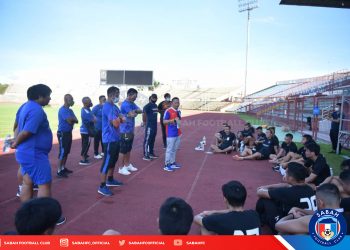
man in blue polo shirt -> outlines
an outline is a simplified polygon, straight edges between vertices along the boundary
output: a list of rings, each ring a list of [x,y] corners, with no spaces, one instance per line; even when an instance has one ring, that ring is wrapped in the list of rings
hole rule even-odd
[[[102,110],[103,106],[106,101],[106,97],[104,95],[100,95],[102,96],[99,96],[99,104],[93,107],[92,112],[93,114],[96,118],[95,128],[94,145],[94,158],[97,159],[102,159],[103,157],[103,152],[102,133]],[[99,145],[101,141],[101,148],[102,146],[101,154],[99,154]]]
[[[58,116],[58,127],[57,136],[59,144],[59,150],[57,170],[57,177],[61,178],[63,177],[65,178],[69,176],[67,174],[74,172],[65,167],[67,159],[71,149],[72,141],[72,132],[74,124],[79,122],[75,115],[73,111],[70,107],[74,105],[74,101],[72,96],[69,94],[64,95],[64,105],[59,109]]]
[[[138,171],[130,162],[130,156],[133,142],[134,138],[135,118],[137,115],[142,113],[142,110],[134,103],[137,97],[138,93],[136,89],[130,88],[127,92],[127,96],[126,100],[122,103],[121,108],[121,112],[124,117],[126,117],[126,122],[121,124],[120,127],[121,138],[120,147],[120,152],[123,166],[119,169],[118,173],[124,175],[128,175],[131,173],[128,171]]]
[[[116,105],[119,100],[119,89],[115,86],[108,88],[107,93],[108,100],[104,104],[102,110],[102,138],[104,153],[104,159],[100,170],[101,182],[97,192],[105,196],[110,196],[113,194],[109,187],[114,186],[120,186],[124,184],[114,179],[113,176],[115,165],[118,160],[119,153],[120,147],[120,136],[119,127],[121,123],[125,121],[121,114],[119,109]]]
[[[82,121],[80,129],[81,138],[82,142],[82,148],[81,152],[82,160],[78,163],[81,165],[88,165],[91,163],[88,159],[88,152],[90,147],[91,141],[90,137],[94,137],[94,130],[95,132],[94,123],[96,122],[96,118],[94,116],[91,111],[92,103],[90,98],[89,97],[85,97],[82,99],[83,107],[81,110],[81,117]]]
[[[17,135],[11,145],[11,147],[16,149],[16,159],[21,167],[21,173],[23,177],[23,184],[21,192],[21,199],[23,203],[33,197],[33,183],[38,184],[39,188],[38,197],[51,197],[51,184],[52,180],[51,171],[51,166],[49,160],[48,155],[52,147],[52,134],[46,114],[43,109],[50,101],[51,89],[47,86],[43,84],[39,84],[31,87],[31,91],[28,96],[28,102],[24,104],[19,114],[18,119]],[[61,224],[65,222],[66,218],[62,217],[57,224]]]
[[[150,102],[146,105],[144,106],[143,111],[143,122],[146,124],[145,129],[145,135],[143,147],[144,149],[144,155],[143,159],[149,161],[158,158],[154,153],[154,146],[155,140],[157,133],[157,122],[158,108],[156,104],[157,100],[157,96],[156,94],[152,94],[150,98]]]

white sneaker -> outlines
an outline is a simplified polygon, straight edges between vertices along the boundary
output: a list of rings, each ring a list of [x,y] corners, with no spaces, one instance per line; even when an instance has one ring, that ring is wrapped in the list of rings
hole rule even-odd
[[[285,176],[286,174],[286,170],[282,167],[280,167],[280,172],[282,176]]]
[[[198,151],[204,151],[204,147],[200,145],[196,147],[195,150]]]
[[[103,158],[104,154],[103,151],[102,153],[101,151],[100,156],[102,156]]]
[[[129,171],[133,171],[132,172],[139,170],[131,164],[130,163],[127,167],[128,172]]]
[[[125,166],[121,168],[120,167],[118,173],[122,175],[130,175],[131,174],[128,170],[126,166]]]
[[[99,155],[94,155],[94,158],[97,159],[102,159],[104,157],[102,156],[98,154]]]

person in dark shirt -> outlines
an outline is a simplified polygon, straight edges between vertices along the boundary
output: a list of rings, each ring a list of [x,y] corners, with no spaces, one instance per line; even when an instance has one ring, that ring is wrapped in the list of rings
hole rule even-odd
[[[246,146],[244,150],[241,154],[242,156],[237,155],[233,156],[233,159],[238,160],[252,160],[259,159],[263,160],[264,159],[268,159],[270,154],[273,152],[275,147],[277,146],[273,143],[275,143],[272,138],[272,133],[270,129],[269,128],[266,132],[266,138],[262,145],[261,149],[257,152],[255,148],[252,149]]]
[[[244,130],[242,131],[241,132],[244,138],[246,137],[250,137],[248,136],[252,137],[254,135],[255,131],[253,127],[252,127],[250,123],[246,123],[244,126]]]
[[[269,127],[270,131],[271,131],[272,135],[273,144],[275,145],[274,147],[273,154],[276,154],[278,152],[279,146],[279,140],[277,136],[275,134],[275,127]]]
[[[15,217],[15,224],[18,235],[52,235],[55,229],[56,224],[60,219],[62,215],[62,211],[60,203],[56,200],[47,196],[42,198],[35,198],[23,203],[21,207],[17,211]]]
[[[216,141],[216,145],[218,145],[222,142],[222,138],[225,133],[225,128],[228,124],[226,122],[222,124],[223,128],[222,126],[222,130],[221,130],[214,135]]]
[[[285,156],[290,152],[292,152],[296,153],[297,151],[297,147],[295,143],[293,141],[293,135],[289,133],[285,135],[285,138],[283,143],[282,143],[280,148],[277,154],[271,154],[270,157],[271,160],[268,162],[274,163],[278,163],[278,159]]]
[[[291,234],[309,234],[309,224],[312,217],[314,213],[314,211],[297,208],[293,207],[289,212],[288,215],[283,218],[277,222],[276,226],[276,230],[282,235]],[[318,210],[329,209],[333,209],[338,212],[343,213],[344,218],[345,218],[348,230],[346,234],[350,234],[350,219],[348,214],[343,212],[343,209],[340,208],[340,194],[338,188],[333,184],[328,183],[322,185],[317,188],[316,192],[316,196],[317,206]]]
[[[320,184],[320,186],[327,183],[331,183],[337,186],[338,189],[340,193],[342,199],[341,202],[341,208],[343,208],[346,212],[350,212],[350,170],[346,168],[345,169],[344,171],[343,169],[339,176],[331,176],[327,178],[324,182]]]
[[[164,94],[164,101],[163,101],[158,104],[158,110],[160,114],[160,123],[162,131],[163,147],[165,150],[167,146],[167,138],[166,131],[166,127],[163,122],[164,114],[167,109],[171,107],[171,96],[169,93],[165,93],[167,94]]]
[[[350,213],[350,197],[345,197],[347,198],[342,198],[341,200],[340,207],[344,209],[344,212]]]
[[[168,197],[165,201],[161,206],[159,212],[158,226],[160,231],[162,235],[187,235],[190,231],[193,220],[193,211],[192,207],[181,198],[173,197]]]
[[[305,184],[305,179],[307,175],[307,172],[304,166],[298,163],[292,162],[288,164],[285,180],[287,182],[259,187],[257,190],[257,194],[259,198],[256,205],[256,210],[259,214],[262,222],[267,224],[275,234],[275,225],[279,219],[287,215],[289,211],[292,207],[297,207],[312,210],[316,210],[315,194],[313,189],[309,185]]]
[[[238,144],[240,148],[240,150],[241,154],[244,150],[244,149],[249,148],[251,149],[253,146],[255,141],[254,134],[255,130],[254,129],[249,122],[244,125],[244,130],[238,132],[237,135],[239,135],[238,138]]]
[[[231,127],[228,125],[227,124],[224,128],[224,133],[221,133],[221,140],[219,144],[217,145],[211,145],[211,150],[215,153],[227,153],[233,151],[235,148],[235,142],[236,138],[235,134],[231,132]]]
[[[310,135],[306,134],[305,133],[302,137],[301,143],[303,146],[296,151],[298,152],[293,152],[291,151],[287,153],[287,155],[279,159],[278,158],[277,166],[272,168],[276,171],[279,171],[281,167],[284,169],[286,169],[289,162],[297,162],[302,164],[307,167],[311,166],[310,162],[312,162],[306,157],[305,152],[305,144],[314,142],[314,141]]]
[[[258,152],[261,149],[262,145],[266,138],[266,134],[262,132],[264,131],[263,130],[261,126],[260,126],[256,128],[256,138],[257,136],[255,143],[255,147]]]
[[[247,192],[244,186],[238,181],[230,181],[222,186],[222,190],[225,204],[228,208],[224,210],[219,210],[205,211],[195,216],[194,220],[201,228],[201,233],[204,235],[208,234],[231,235],[260,235],[260,222],[258,214],[253,210],[244,210],[244,204],[247,196]]]
[[[159,157],[154,154],[154,146],[155,140],[157,133],[157,122],[158,108],[156,104],[157,100],[157,96],[156,94],[152,94],[150,98],[150,102],[146,105],[144,106],[143,111],[143,121],[145,125],[145,135],[143,147],[144,155],[143,159],[149,161],[157,158]]]
[[[347,160],[343,160],[343,162],[341,164],[341,169],[342,171],[346,170],[350,170],[350,159],[345,159]]]
[[[310,173],[309,177],[306,178],[305,182],[311,184],[318,186],[319,185],[328,177],[330,176],[330,170],[329,166],[326,161],[325,157],[321,154],[320,153],[320,147],[318,144],[314,143],[310,143],[306,145],[305,146],[306,152],[305,150],[306,157],[312,161],[311,173]]]
[[[74,124],[79,122],[75,115],[73,111],[70,107],[74,106],[74,101],[72,96],[69,94],[64,95],[64,105],[59,109],[58,116],[58,125],[57,136],[59,144],[59,152],[57,170],[57,177],[61,178],[64,177],[64,178],[68,177],[67,173],[68,174],[72,173],[73,171],[66,168],[66,162],[71,149],[72,141],[72,132]]]
[[[329,119],[331,122],[330,137],[332,145],[332,151],[329,153],[335,153],[337,148],[338,140],[338,136],[340,128],[340,118],[341,116],[343,120],[345,117],[345,115],[340,113],[341,105],[341,103],[337,103],[335,109],[335,110],[331,115]],[[341,152],[342,147],[340,144],[339,147],[339,155]]]

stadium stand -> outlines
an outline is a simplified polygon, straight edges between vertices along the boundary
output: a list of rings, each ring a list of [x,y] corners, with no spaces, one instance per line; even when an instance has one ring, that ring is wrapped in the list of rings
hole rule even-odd
[[[221,111],[225,107],[232,104],[231,100],[234,93],[235,89],[223,88],[205,88],[186,86],[162,85],[155,90],[155,91],[161,99],[164,93],[171,93],[172,97],[180,97],[181,101],[181,109],[193,110],[214,111]]]
[[[74,98],[76,103],[80,104],[80,100],[85,96],[89,96],[92,100],[95,105],[100,95],[105,95],[109,86],[110,85],[104,85],[90,84],[70,86],[63,86],[52,84],[50,87],[53,91],[51,95],[50,105],[61,105],[63,102],[63,96],[66,94],[71,94]],[[18,103],[22,103],[26,98],[26,91],[30,85],[14,84],[9,86],[5,94],[0,96],[0,102]],[[148,99],[149,93],[146,91],[140,91],[136,103],[141,107],[148,103]],[[126,96],[127,88],[121,86],[120,90],[121,90],[120,94],[122,101]]]
[[[314,95],[319,94],[330,95],[336,95],[341,93],[336,89],[346,85],[350,82],[350,71],[338,71],[331,74],[316,77],[293,80],[285,81],[281,81],[272,86],[256,92],[247,96],[244,101],[237,107],[226,111],[231,112],[251,112],[258,107],[263,105],[281,101],[291,97],[296,97]]]
[[[334,108],[336,103],[341,102],[342,98],[342,88],[350,85],[350,71],[339,71],[331,74],[322,76],[302,79],[279,82],[272,86],[256,92],[247,96],[244,101],[235,109],[227,110],[233,112],[244,112],[266,121],[273,125],[279,125],[287,127],[293,131],[299,131],[303,133],[308,133],[314,136],[314,138],[329,141],[329,132],[331,122],[327,119]],[[343,129],[349,130],[350,126],[344,122]],[[345,105],[344,113],[347,114],[349,109],[348,104]],[[319,110],[317,116],[315,110]]]

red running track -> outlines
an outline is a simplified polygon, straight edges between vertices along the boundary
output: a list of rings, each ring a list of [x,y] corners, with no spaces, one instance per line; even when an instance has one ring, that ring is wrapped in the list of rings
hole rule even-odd
[[[138,235],[146,235],[159,234],[157,226],[157,218],[160,205],[169,195],[183,198],[191,205],[196,214],[204,210],[223,209],[224,205],[221,190],[222,184],[231,180],[240,180],[245,186],[248,193],[245,209],[254,209],[257,198],[255,189],[259,186],[279,182],[281,178],[278,173],[272,172],[270,164],[266,161],[234,161],[230,155],[208,155],[201,151],[195,151],[194,148],[204,135],[207,139],[207,145],[214,142],[213,134],[221,128],[221,124],[225,121],[231,124],[234,132],[243,128],[244,121],[233,115],[217,113],[205,113],[184,117],[183,122],[183,133],[181,145],[176,160],[184,166],[175,172],[167,172],[162,170],[164,158],[164,152],[161,141],[161,131],[158,129],[155,151],[161,157],[151,162],[142,161],[143,130],[137,127],[132,158],[132,163],[140,170],[128,176],[122,176],[116,173],[114,177],[124,182],[125,186],[113,188],[114,196],[110,197],[103,197],[97,193],[101,160],[93,160],[91,166],[82,166],[78,165],[80,158],[80,140],[74,140],[67,164],[68,168],[75,171],[68,179],[58,179],[55,175],[57,159],[58,144],[54,145],[50,157],[52,165],[53,181],[53,197],[59,200],[62,206],[64,214],[67,218],[67,223],[56,228],[55,234],[100,234],[110,228],[117,230],[123,234]],[[1,188],[0,197],[0,234],[7,231],[14,230],[14,215],[16,210],[20,205],[19,199],[15,197],[17,189],[16,175],[18,166],[12,153],[0,156],[0,171]],[[198,227],[193,224],[191,234],[199,234]],[[93,155],[92,146],[89,155]]]

